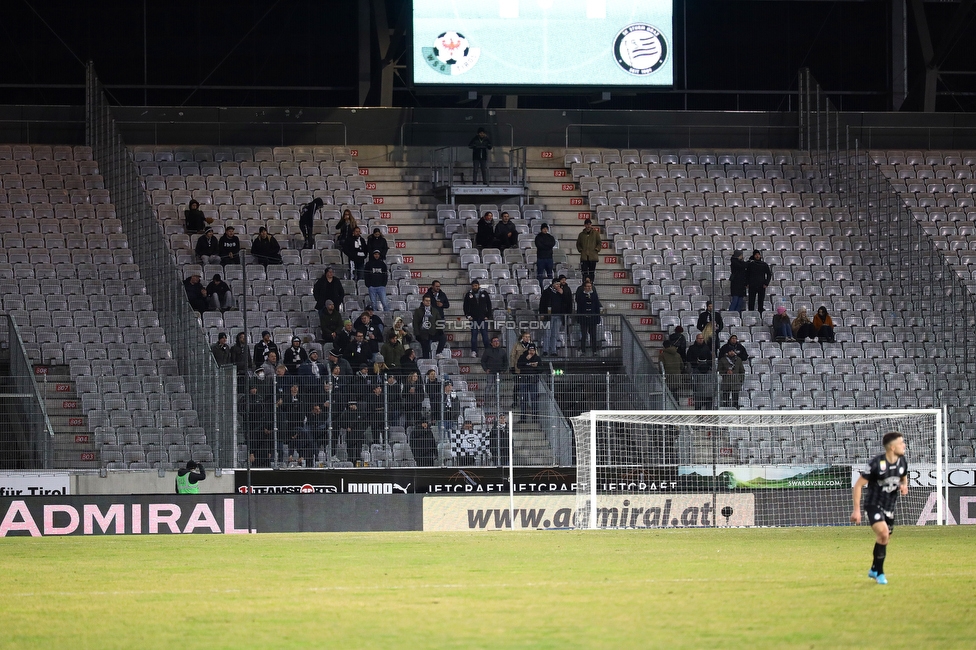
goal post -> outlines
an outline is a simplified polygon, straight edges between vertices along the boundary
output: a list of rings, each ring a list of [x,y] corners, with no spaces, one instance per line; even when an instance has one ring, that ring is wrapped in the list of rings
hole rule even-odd
[[[944,415],[941,409],[848,410],[751,410],[591,411],[572,418],[577,462],[577,482],[575,524],[576,528],[709,527],[847,525],[851,511],[851,486],[871,457],[884,452],[881,439],[889,431],[899,431],[906,440],[910,479],[925,471],[936,487],[910,485],[908,496],[899,498],[896,514],[897,525],[942,524],[946,520]]]

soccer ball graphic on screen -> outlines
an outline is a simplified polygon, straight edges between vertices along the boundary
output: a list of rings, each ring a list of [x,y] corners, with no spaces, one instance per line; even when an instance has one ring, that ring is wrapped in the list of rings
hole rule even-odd
[[[456,32],[444,32],[435,39],[433,50],[437,58],[442,62],[449,65],[454,65],[468,56],[470,52],[470,47],[466,38],[462,35]]]
[[[422,48],[423,57],[430,67],[439,72],[446,75],[459,75],[471,69],[477,61],[480,55],[480,49],[472,46],[465,36],[455,31],[447,31],[440,34],[434,39],[432,47]]]

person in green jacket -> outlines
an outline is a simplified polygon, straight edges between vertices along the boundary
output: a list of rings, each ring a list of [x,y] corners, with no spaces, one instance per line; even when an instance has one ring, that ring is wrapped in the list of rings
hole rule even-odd
[[[178,470],[176,481],[176,494],[199,494],[199,483],[206,479],[205,469],[202,465],[190,459],[187,463],[185,468]]]
[[[589,278],[591,280],[595,280],[595,270],[599,255],[602,249],[602,242],[599,229],[593,226],[591,218],[584,221],[584,228],[577,237],[576,247],[581,257],[581,262],[580,266],[583,279]]]

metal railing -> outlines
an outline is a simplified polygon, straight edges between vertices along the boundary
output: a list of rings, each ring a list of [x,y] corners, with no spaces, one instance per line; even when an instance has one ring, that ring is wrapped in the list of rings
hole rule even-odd
[[[9,315],[4,315],[0,322],[2,330],[2,339],[7,345],[10,355],[10,379],[5,382],[9,391],[1,396],[12,401],[4,405],[8,417],[19,416],[23,436],[17,441],[16,450],[9,449],[0,462],[0,466],[9,469],[51,469],[54,464],[54,429],[49,418],[44,397],[37,382],[33,364],[30,359],[17,325]],[[8,429],[6,436],[16,436],[16,432]]]
[[[431,151],[430,158],[431,181],[435,188],[442,187],[449,187],[460,182],[464,183],[463,176],[466,171],[471,171],[470,181],[474,181],[474,172],[470,159],[470,154],[466,147],[449,146],[437,148]],[[501,181],[509,186],[520,187],[524,191],[527,185],[527,153],[524,146],[503,151],[503,163],[507,168],[507,180]],[[498,182],[497,174],[492,176],[492,168],[489,163],[489,176],[494,182]],[[498,171],[497,165],[494,171]]]
[[[187,300],[181,275],[169,251],[169,245],[140,181],[138,170],[129,155],[93,66],[89,64],[87,71],[87,138],[123,225],[134,260],[138,265],[181,374],[185,377],[187,391],[194,401],[201,425],[212,442],[219,464],[229,466],[233,463],[234,407],[233,371],[217,367],[196,315]]]
[[[796,125],[719,125],[641,124],[637,125],[617,124],[575,123],[566,126],[564,132],[564,147],[571,148],[571,130],[577,131],[576,147],[592,146],[606,148],[612,146],[624,148],[659,148],[663,146],[692,148],[722,146],[727,147],[750,148],[766,147],[771,148],[783,148],[793,141]],[[587,129],[599,133],[592,145],[584,145],[584,133]]]
[[[406,141],[405,132],[409,127],[412,137],[417,126],[422,128],[420,130],[427,129],[440,136],[446,133],[457,133],[460,138],[470,138],[474,133],[473,125],[469,123],[461,124],[446,124],[442,122],[419,122],[409,121],[401,124],[399,131],[399,147],[408,146]],[[508,146],[515,149],[514,129],[514,125],[508,122],[499,124],[483,125],[487,128],[493,129],[507,125],[509,132],[509,141]],[[425,146],[424,144],[416,145],[411,143],[409,146]]]
[[[151,141],[142,140],[141,144],[180,144],[184,142],[182,136],[172,137],[161,137],[161,132],[169,126],[176,126],[181,134],[192,129],[194,144],[219,145],[225,144],[228,138],[235,143],[240,141],[241,134],[251,132],[250,142],[267,141],[268,136],[277,131],[277,146],[286,146],[297,144],[308,146],[336,144],[337,137],[330,136],[330,132],[337,132],[341,128],[343,146],[348,146],[348,129],[346,123],[339,121],[298,121],[254,120],[250,122],[231,121],[226,123],[218,121],[172,120],[167,121],[155,120],[127,120],[122,124],[127,132],[138,130],[142,133],[148,133],[148,129],[139,128],[145,126],[151,127]],[[258,136],[255,131],[261,132]]]

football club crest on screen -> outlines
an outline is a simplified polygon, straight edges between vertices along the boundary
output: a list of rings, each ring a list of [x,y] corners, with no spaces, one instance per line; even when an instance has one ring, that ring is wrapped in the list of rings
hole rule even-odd
[[[618,65],[625,71],[634,75],[648,75],[654,73],[664,65],[668,56],[668,48],[666,40],[659,30],[651,25],[642,23],[628,25],[616,35],[613,50],[615,59]]]
[[[478,61],[480,54],[480,48],[471,47],[468,39],[458,32],[450,31],[439,34],[434,40],[433,46],[422,48],[423,57],[430,67],[443,74],[452,76],[463,74],[472,68]]]

